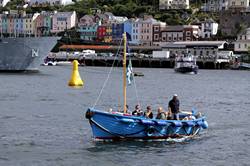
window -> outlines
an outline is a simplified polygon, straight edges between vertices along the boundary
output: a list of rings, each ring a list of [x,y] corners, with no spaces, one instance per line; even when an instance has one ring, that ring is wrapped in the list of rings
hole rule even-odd
[[[209,51],[206,51],[206,55],[208,56],[209,55]]]
[[[245,42],[245,48],[247,48],[247,44]]]
[[[186,36],[190,36],[191,32],[190,31],[186,31]]]
[[[204,54],[203,53],[202,49],[200,52],[200,55]]]
[[[238,46],[239,50],[241,47],[240,43]]]
[[[242,1],[241,3],[242,7],[244,5],[244,1]]]
[[[154,37],[155,40],[158,40],[159,36],[158,34],[155,34]]]
[[[194,54],[196,57],[196,50],[194,50]]]
[[[235,6],[235,2],[233,0],[232,5],[233,6]]]

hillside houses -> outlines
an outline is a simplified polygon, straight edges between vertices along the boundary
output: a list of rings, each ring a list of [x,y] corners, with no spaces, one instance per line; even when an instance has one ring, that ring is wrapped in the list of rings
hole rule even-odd
[[[237,52],[248,52],[250,48],[250,28],[247,28],[246,30],[241,33],[237,36],[237,39],[234,44],[234,50]]]
[[[76,26],[76,13],[74,12],[44,12],[32,14],[27,14],[24,12],[17,14],[18,13],[13,13],[1,14],[0,17],[0,31],[1,35],[10,36],[39,36],[44,35],[55,34],[59,33]]]
[[[24,13],[18,14],[1,14],[0,21],[1,34],[12,36],[19,36],[30,35],[39,36],[44,35],[57,34],[73,28],[75,27],[79,33],[82,40],[87,41],[114,43],[119,43],[124,32],[126,32],[130,44],[137,45],[145,45],[149,46],[158,45],[162,43],[181,41],[195,41],[204,38],[209,38],[217,33],[218,24],[213,21],[214,20],[209,19],[194,25],[182,25],[170,26],[163,22],[158,21],[151,16],[146,15],[142,18],[132,18],[128,19],[127,17],[115,16],[111,13],[108,12],[104,13],[99,12],[94,15],[90,15],[88,14],[78,19],[75,11],[71,12],[58,12],[46,12],[36,13],[32,15]]]
[[[50,6],[59,5],[66,5],[71,4],[74,2],[71,0],[26,0],[26,4],[27,3],[31,6],[41,6],[52,5]]]

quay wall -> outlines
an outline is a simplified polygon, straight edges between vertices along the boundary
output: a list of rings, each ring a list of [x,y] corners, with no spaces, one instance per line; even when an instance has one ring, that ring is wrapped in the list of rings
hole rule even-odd
[[[80,56],[71,56],[69,57],[50,57],[47,59],[54,61],[69,61],[78,60],[78,61],[81,65],[90,66],[111,66],[114,62],[114,66],[118,67],[122,67],[122,57],[116,57],[118,58],[112,57],[88,57],[84,58]],[[174,68],[175,63],[174,59],[168,58],[138,58],[132,57],[129,59],[131,59],[133,67],[152,68]],[[200,69],[225,69],[229,68],[230,62],[228,61],[220,61],[212,59],[197,59],[197,65],[198,65]],[[127,64],[129,62],[128,61],[129,57],[127,60]]]

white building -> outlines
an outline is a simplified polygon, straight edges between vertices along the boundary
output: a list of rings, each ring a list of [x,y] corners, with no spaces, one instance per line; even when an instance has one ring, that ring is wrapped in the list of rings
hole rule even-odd
[[[72,12],[55,12],[55,13],[52,18],[52,28],[51,32],[54,33],[62,32],[67,29],[71,29],[71,28],[76,26],[76,20],[77,20],[76,16],[76,12],[74,11]]]
[[[216,35],[218,30],[218,23],[217,23],[212,19],[206,19],[206,20],[201,22],[201,24],[199,36],[204,39],[204,38],[206,39],[211,38],[211,37]]]
[[[228,3],[228,7],[231,8],[248,8],[249,6],[249,0],[228,0],[229,2]]]
[[[58,5],[66,5],[71,4],[74,2],[71,0],[28,0],[26,1],[27,3],[28,1],[29,5],[38,5],[43,4]]]
[[[159,8],[160,10],[171,9],[188,9],[190,8],[189,4],[189,0],[159,0]]]
[[[0,0],[0,6],[4,7],[10,0]]]
[[[161,44],[162,50],[168,51],[170,52],[170,56],[177,55],[181,55],[185,53],[190,53],[195,56],[201,59],[211,59],[213,60],[218,59],[221,54],[218,54],[219,51],[223,49],[226,42],[224,41],[186,41],[182,42],[178,42],[164,43]]]
[[[237,36],[237,40],[234,44],[234,51],[239,52],[247,52],[249,47],[250,47],[250,28],[247,28],[245,31]]]
[[[224,10],[228,10],[228,5],[229,1],[228,3],[229,0],[207,0],[201,8],[202,11],[216,12]]]

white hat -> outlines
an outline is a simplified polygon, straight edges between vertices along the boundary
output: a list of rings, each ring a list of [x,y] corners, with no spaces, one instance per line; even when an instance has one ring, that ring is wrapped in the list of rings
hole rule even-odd
[[[179,95],[175,94],[172,96],[176,97]]]

